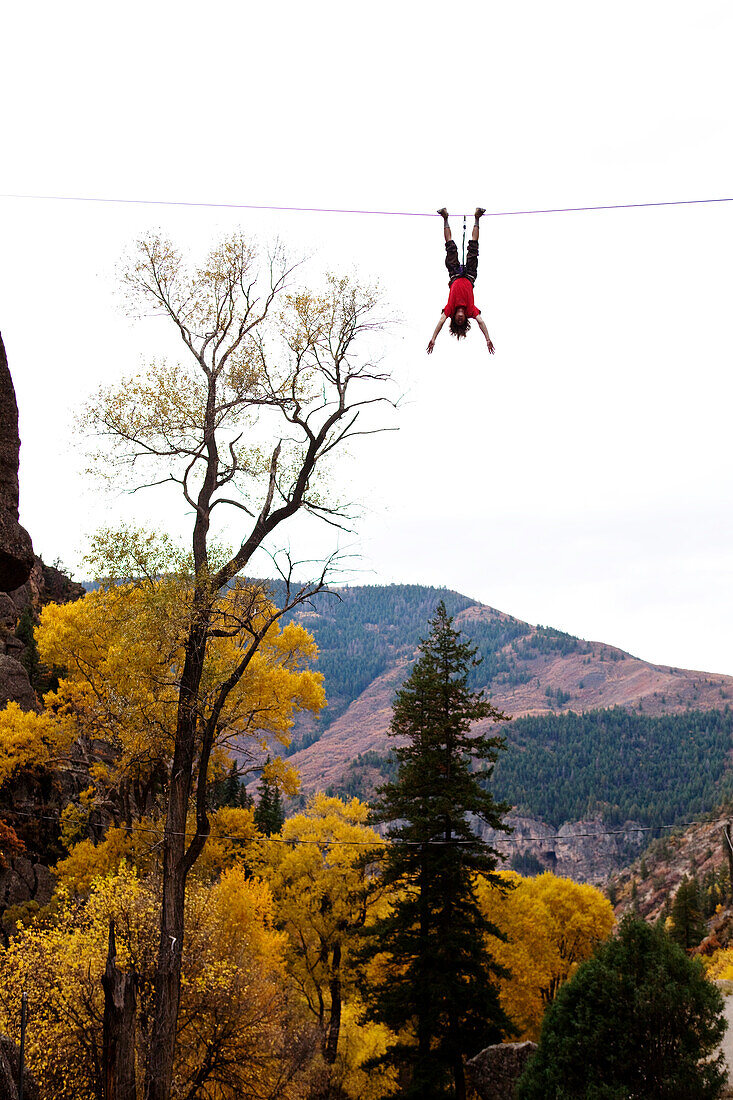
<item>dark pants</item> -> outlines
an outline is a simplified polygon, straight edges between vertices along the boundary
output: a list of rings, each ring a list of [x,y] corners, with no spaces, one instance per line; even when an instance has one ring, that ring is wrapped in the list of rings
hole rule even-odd
[[[467,277],[473,285],[477,277],[478,265],[478,241],[468,240],[466,261],[465,266],[459,262],[457,245],[453,240],[446,242],[446,258],[445,262],[449,273],[449,286],[458,278]]]

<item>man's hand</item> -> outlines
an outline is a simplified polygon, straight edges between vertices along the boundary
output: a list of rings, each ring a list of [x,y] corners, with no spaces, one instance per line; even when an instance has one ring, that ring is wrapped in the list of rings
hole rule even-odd
[[[445,312],[441,312],[440,318],[437,324],[427,347],[427,354],[432,354],[435,344],[437,338],[446,320]]]
[[[486,341],[487,347],[489,354],[493,355],[495,351],[494,346],[492,342],[486,325],[481,314],[479,313],[476,318],[477,323]]]

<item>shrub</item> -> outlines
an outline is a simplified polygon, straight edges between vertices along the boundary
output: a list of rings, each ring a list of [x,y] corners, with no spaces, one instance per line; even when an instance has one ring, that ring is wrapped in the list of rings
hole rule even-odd
[[[605,943],[562,989],[545,1015],[538,1048],[517,1088],[519,1100],[712,1100],[719,1096],[727,1075],[723,1055],[714,1053],[725,1031],[722,997],[714,985],[705,979],[699,960],[692,960],[661,930],[631,917],[624,919],[617,937]]]

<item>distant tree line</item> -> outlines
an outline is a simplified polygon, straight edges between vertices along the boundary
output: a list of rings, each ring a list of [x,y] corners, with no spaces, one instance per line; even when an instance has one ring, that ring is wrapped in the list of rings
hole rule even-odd
[[[539,625],[531,636],[525,637],[519,643],[513,643],[512,647],[517,654],[524,659],[532,659],[538,655],[546,655],[554,653],[566,656],[576,653],[587,654],[591,652],[590,644],[576,637],[555,628]]]
[[[733,713],[730,708],[720,711],[687,711],[679,714],[651,717],[615,708],[578,714],[572,713],[514,719],[507,731],[507,749],[496,765],[493,783],[495,794],[527,814],[555,826],[597,815],[610,826],[631,820],[650,826],[679,823],[712,809],[733,792],[733,776],[727,764],[733,733]],[[368,799],[376,768],[387,778],[394,776],[395,762],[389,753],[369,752],[358,755],[329,793]]]
[[[573,713],[516,719],[511,725],[507,751],[496,766],[495,791],[522,811],[554,825],[598,815],[610,825],[632,820],[648,825],[673,824],[710,810],[732,791],[733,777],[727,765],[733,731],[733,714],[728,707],[723,711],[694,711],[651,717],[616,708],[577,714]]]

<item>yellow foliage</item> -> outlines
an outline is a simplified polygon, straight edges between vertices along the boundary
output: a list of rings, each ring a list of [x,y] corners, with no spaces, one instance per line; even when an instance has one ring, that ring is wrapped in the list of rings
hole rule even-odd
[[[130,829],[119,827],[110,827],[101,841],[96,845],[89,839],[82,840],[73,846],[68,857],[58,862],[54,869],[58,883],[73,894],[86,895],[90,890],[94,881],[100,876],[116,875],[125,862],[143,874],[152,868],[155,845],[159,838],[157,831],[151,832],[146,824],[147,818],[142,823]]]
[[[254,809],[250,807],[243,808],[224,806],[210,816],[211,832],[202,854],[197,862],[195,870],[198,876],[214,879],[226,870],[234,866],[246,864],[252,853],[252,844],[260,835],[254,823]]]
[[[363,1068],[369,1060],[381,1057],[395,1041],[395,1036],[385,1025],[362,1022],[361,1017],[363,1009],[357,998],[343,1007],[338,1054],[333,1070],[332,1083],[338,1085],[351,1100],[378,1100],[395,1094],[398,1089],[398,1070],[394,1067]]]
[[[70,733],[68,726],[53,714],[22,711],[16,702],[10,702],[0,713],[0,787],[9,780],[18,769],[46,763],[69,745]]]
[[[160,869],[158,856],[163,832],[163,825],[146,817],[129,827],[109,827],[102,840],[95,844],[90,839],[84,839],[70,846],[70,855],[57,863],[54,870],[59,885],[78,895],[87,895],[96,877],[117,874],[124,862],[142,874]],[[227,870],[236,866],[245,867],[251,862],[257,846],[256,842],[261,836],[254,823],[254,809],[225,806],[210,814],[211,834],[195,867],[195,877],[210,881],[217,879]],[[195,832],[195,816],[190,818],[190,832]]]
[[[733,980],[733,948],[724,948],[716,951],[710,956],[703,959],[704,964],[707,977],[713,980]]]
[[[292,797],[297,794],[300,788],[300,776],[295,767],[279,756],[268,760],[262,770],[262,777],[277,786],[286,797]]]
[[[42,751],[45,732],[63,728],[67,743],[80,738],[90,747],[89,774],[101,796],[112,789],[125,793],[127,811],[136,819],[152,808],[152,792],[169,766],[175,733],[179,677],[183,662],[183,642],[190,612],[191,590],[184,575],[171,574],[162,578],[100,589],[69,605],[45,607],[36,636],[43,662],[65,669],[58,690],[44,699],[52,715],[12,717],[23,733],[25,758]],[[240,679],[229,694],[216,723],[217,734],[209,774],[224,770],[231,759],[231,749],[257,756],[273,738],[286,745],[296,710],[318,711],[325,703],[321,674],[312,671],[308,665],[318,655],[314,641],[305,629],[293,622],[281,628],[277,622],[270,626]],[[202,684],[202,721],[213,711],[222,684],[229,680],[248,651],[254,631],[264,631],[273,609],[260,590],[241,584],[219,597],[212,596],[212,630]],[[275,759],[269,767],[286,793],[294,793],[298,781],[291,767]]]
[[[42,1095],[59,1100],[92,1100],[102,1092],[98,1066],[103,1005],[101,976],[105,966],[109,918],[115,919],[119,966],[134,969],[139,977],[139,1010],[141,1021],[151,1010],[153,964],[157,953],[159,900],[155,880],[141,880],[133,869],[123,864],[116,875],[94,880],[88,902],[80,904],[61,891],[54,925],[20,928],[8,947],[0,949],[0,1028],[17,1040],[21,991],[29,993],[28,1065],[40,1083]],[[230,868],[213,887],[198,883],[189,885],[183,953],[183,979],[173,1094],[185,1096],[192,1075],[211,1060],[221,1072],[215,1095],[223,1100],[255,1095],[293,1096],[286,1083],[280,1092],[279,1083],[289,1077],[288,1066],[283,963],[284,935],[274,930],[272,897],[265,883],[246,879],[241,867]],[[145,1056],[144,1031],[139,1029],[137,1056],[140,1070]]]
[[[519,1029],[521,1038],[537,1040],[544,1012],[562,985],[574,972],[580,962],[590,957],[596,946],[610,935],[616,920],[609,901],[595,887],[580,884],[547,872],[535,878],[524,878],[508,870],[499,875],[504,892],[483,878],[477,883],[477,894],[483,913],[506,938],[506,942],[495,936],[489,936],[489,946],[493,957],[510,971],[511,976],[500,982],[501,1004]]]
[[[363,861],[371,846],[376,853],[386,844],[366,823],[370,809],[356,798],[348,802],[318,794],[309,802],[306,812],[286,820],[281,833],[283,843],[260,844],[260,867],[274,893],[278,923],[290,937],[287,958],[290,976],[325,1037],[333,1022],[333,988],[348,1002],[353,998],[355,976],[352,950],[361,930],[384,903],[373,867]],[[355,1032],[351,1038],[356,1066],[360,1065],[358,1052],[367,1038],[357,1039]],[[382,1032],[370,1032],[373,1042],[388,1040]],[[337,1050],[343,1056],[341,1035]]]

